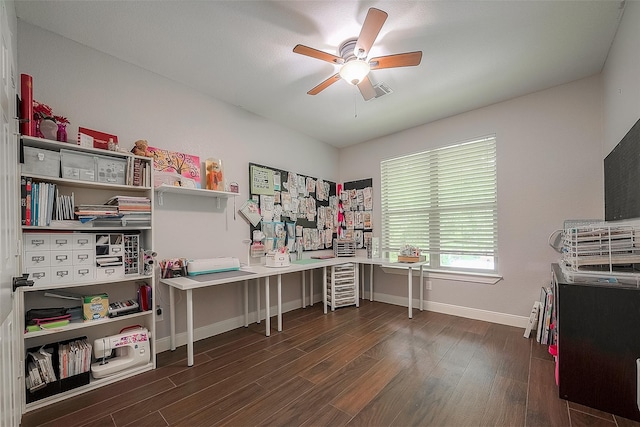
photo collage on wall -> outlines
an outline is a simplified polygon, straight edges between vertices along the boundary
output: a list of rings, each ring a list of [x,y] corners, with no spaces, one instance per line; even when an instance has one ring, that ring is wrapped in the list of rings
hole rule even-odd
[[[305,251],[318,250],[331,248],[338,229],[337,215],[338,203],[336,183],[292,172],[250,163],[249,168],[250,190],[250,200],[259,208],[260,222],[251,223],[251,238],[254,243],[261,240],[265,251],[287,248],[292,253],[300,248]]]
[[[363,248],[371,244],[373,225],[373,207],[372,178],[364,180],[345,182],[343,187],[339,195],[338,217],[339,221],[339,237],[342,239],[354,240],[356,244],[356,248]]]

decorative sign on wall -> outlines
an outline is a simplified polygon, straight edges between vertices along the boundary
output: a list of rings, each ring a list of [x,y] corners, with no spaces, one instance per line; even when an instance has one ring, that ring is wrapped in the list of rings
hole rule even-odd
[[[266,250],[288,247],[290,252],[297,251],[299,247],[306,251],[331,248],[338,229],[337,217],[338,201],[335,183],[283,170],[250,163],[249,167],[250,189],[250,198],[259,205],[261,221],[257,226],[251,225],[251,238],[256,242],[256,231],[264,234],[263,242]]]

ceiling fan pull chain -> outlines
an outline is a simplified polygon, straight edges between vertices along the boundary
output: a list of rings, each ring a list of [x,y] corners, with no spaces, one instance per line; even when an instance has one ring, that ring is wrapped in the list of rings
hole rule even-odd
[[[353,94],[355,95],[353,96],[354,102],[354,118],[356,118],[358,117],[357,112],[357,91],[354,90]]]

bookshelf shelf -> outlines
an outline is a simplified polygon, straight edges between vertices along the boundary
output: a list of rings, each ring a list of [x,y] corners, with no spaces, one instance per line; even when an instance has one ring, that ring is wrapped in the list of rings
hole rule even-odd
[[[38,181],[44,181],[52,183],[72,186],[78,188],[121,190],[141,192],[148,192],[151,187],[135,186],[125,185],[105,183],[90,181],[83,181],[49,176],[41,175],[37,175],[29,173],[21,173],[21,177],[30,177]]]
[[[154,189],[158,196],[158,203],[161,207],[163,204],[163,194],[168,193],[179,194],[191,196],[215,198],[218,200],[218,208],[220,203],[220,199],[226,199],[238,196],[240,193],[202,189],[173,186],[165,184],[162,184]]]
[[[71,331],[94,327],[108,323],[111,323],[135,318],[145,316],[150,316],[153,314],[152,310],[143,312],[139,312],[112,318],[107,318],[90,322],[76,321],[72,321],[67,325],[62,327],[49,329],[44,329],[39,331],[27,332],[24,333],[24,338],[29,339],[47,335],[50,336]]]

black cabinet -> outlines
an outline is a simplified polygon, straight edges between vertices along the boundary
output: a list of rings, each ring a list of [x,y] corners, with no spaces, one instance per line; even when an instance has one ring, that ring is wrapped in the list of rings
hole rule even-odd
[[[640,356],[640,289],[632,285],[602,283],[594,279],[580,283],[569,283],[564,277],[559,267],[554,265],[553,270],[557,280],[557,315],[558,337],[559,393],[561,398],[634,420],[640,421],[640,411],[638,407],[638,368],[637,361]]]

